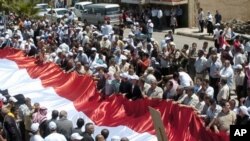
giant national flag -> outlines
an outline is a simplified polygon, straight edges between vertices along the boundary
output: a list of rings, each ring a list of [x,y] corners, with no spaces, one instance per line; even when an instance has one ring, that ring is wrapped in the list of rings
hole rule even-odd
[[[33,103],[38,102],[49,109],[49,112],[55,109],[59,110],[66,110],[68,113],[68,117],[75,125],[77,118],[82,117],[87,122],[93,122],[95,125],[95,135],[100,133],[101,129],[106,128],[110,130],[110,137],[114,136],[127,137],[132,141],[157,141],[153,124],[148,108],[150,106],[160,111],[166,132],[166,134],[170,141],[225,141],[229,140],[227,135],[223,133],[217,134],[206,130],[201,119],[194,113],[192,108],[183,107],[175,103],[161,100],[151,100],[143,99],[134,101],[130,101],[119,95],[114,95],[104,100],[100,100],[100,95],[96,89],[96,85],[90,76],[80,76],[76,73],[64,73],[56,64],[48,63],[41,65],[37,65],[34,58],[25,57],[22,51],[10,48],[6,48],[1,50],[0,51],[0,90],[8,90],[8,93],[13,96],[18,94],[22,94],[26,97],[31,98]]]

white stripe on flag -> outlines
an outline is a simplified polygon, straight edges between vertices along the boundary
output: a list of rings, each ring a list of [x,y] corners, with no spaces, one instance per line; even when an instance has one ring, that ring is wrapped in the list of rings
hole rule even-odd
[[[8,89],[10,95],[22,94],[26,97],[32,98],[32,103],[38,102],[42,106],[48,107],[48,118],[50,118],[51,111],[55,109],[60,111],[61,110],[66,110],[68,113],[68,119],[72,120],[75,125],[78,118],[81,117],[85,120],[85,123],[92,122],[83,112],[78,112],[74,106],[73,102],[58,95],[52,87],[44,88],[42,84],[40,79],[32,79],[29,75],[26,69],[19,69],[17,64],[13,61],[5,59],[0,59],[0,90]],[[129,128],[125,126],[110,127],[104,126],[96,126],[95,131],[95,135],[99,134],[102,129],[106,128],[110,131],[110,135],[108,140],[110,140],[110,137],[117,135],[121,137],[128,137],[132,141],[157,141],[155,136],[148,133],[138,133]]]

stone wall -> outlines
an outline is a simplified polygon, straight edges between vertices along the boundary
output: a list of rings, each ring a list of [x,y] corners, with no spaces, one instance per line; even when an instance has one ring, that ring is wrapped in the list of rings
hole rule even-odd
[[[206,14],[208,10],[209,11],[214,15],[216,10],[219,10],[222,15],[223,21],[230,21],[228,20],[235,19],[245,21],[249,21],[250,19],[250,0],[198,0],[200,7],[203,8],[203,9]]]

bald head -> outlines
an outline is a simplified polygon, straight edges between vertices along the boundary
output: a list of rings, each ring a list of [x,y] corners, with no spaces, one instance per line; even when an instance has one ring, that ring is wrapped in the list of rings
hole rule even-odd
[[[95,141],[105,141],[105,137],[104,139],[103,135],[99,134],[97,136],[96,134]]]

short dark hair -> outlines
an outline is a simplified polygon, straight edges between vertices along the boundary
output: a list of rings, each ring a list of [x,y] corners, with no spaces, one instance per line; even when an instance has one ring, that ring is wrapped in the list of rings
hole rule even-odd
[[[128,141],[130,140],[126,137],[122,137],[120,141]]]
[[[228,101],[221,101],[220,103],[221,107],[225,107],[227,102]]]
[[[107,139],[109,135],[109,130],[107,129],[102,129],[101,132],[101,136],[102,134],[104,138]]]
[[[53,110],[52,113],[52,119],[57,119],[59,115],[59,111],[57,110]]]
[[[211,99],[210,97],[209,102],[211,105],[216,104],[216,100],[212,98]]]
[[[77,123],[76,124],[78,128],[82,128],[82,127],[85,123],[84,119],[82,118],[78,118]]]
[[[89,127],[89,126],[93,125],[93,123],[86,123],[85,128],[85,132]]]

